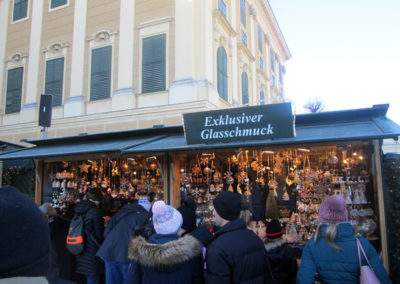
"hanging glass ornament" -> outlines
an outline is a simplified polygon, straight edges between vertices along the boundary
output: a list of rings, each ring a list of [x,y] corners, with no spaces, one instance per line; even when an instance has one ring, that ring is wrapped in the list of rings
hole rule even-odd
[[[360,192],[359,189],[355,189],[354,195],[353,198],[353,204],[361,204],[360,196]]]
[[[283,187],[284,192],[282,196],[282,200],[285,201],[289,201],[290,199],[289,195],[287,191],[286,186]]]
[[[365,204],[369,203],[367,201],[366,194],[365,196],[366,189],[364,184],[360,184],[359,186],[360,198],[360,202],[361,204]]]
[[[156,170],[157,168],[157,163],[154,161],[150,163],[149,168],[152,170]]]

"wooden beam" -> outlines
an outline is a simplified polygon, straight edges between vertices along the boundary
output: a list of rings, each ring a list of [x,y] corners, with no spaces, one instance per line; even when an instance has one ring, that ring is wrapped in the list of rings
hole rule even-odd
[[[35,172],[35,201],[38,206],[39,206],[42,204],[42,200],[43,180],[43,161],[41,161],[35,160],[36,167]]]
[[[383,189],[383,178],[382,174],[381,153],[380,140],[373,140],[374,148],[374,154],[376,173],[377,189],[379,221],[380,231],[381,235],[382,259],[383,264],[387,271],[389,271],[389,264],[387,235],[385,209]]]

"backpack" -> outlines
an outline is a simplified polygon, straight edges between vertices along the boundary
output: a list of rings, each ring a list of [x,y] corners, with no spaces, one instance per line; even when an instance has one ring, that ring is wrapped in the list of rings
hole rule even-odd
[[[82,215],[80,214],[75,214],[70,224],[66,241],[66,246],[69,252],[74,255],[78,255],[83,252],[84,246],[84,220]]]

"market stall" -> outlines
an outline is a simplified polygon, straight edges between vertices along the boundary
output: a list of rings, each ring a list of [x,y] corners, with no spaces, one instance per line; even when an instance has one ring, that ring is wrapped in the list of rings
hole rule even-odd
[[[383,261],[386,267],[388,256],[386,236],[387,232],[385,216],[381,170],[381,141],[385,138],[397,138],[400,134],[400,127],[385,116],[389,105],[378,105],[371,108],[310,114],[293,115],[290,104],[277,104],[264,106],[237,108],[184,115],[185,126],[161,127],[118,132],[80,135],[69,137],[27,141],[37,146],[1,155],[0,159],[35,158],[37,166],[36,193],[36,203],[50,201],[62,211],[75,202],[90,187],[99,187],[110,198],[116,210],[122,203],[134,198],[138,192],[153,192],[157,199],[164,199],[175,207],[179,205],[181,200],[190,195],[197,203],[197,223],[211,223],[212,201],[219,192],[228,190],[241,194],[243,218],[250,218],[249,226],[258,234],[264,231],[264,220],[278,217],[285,226],[286,234],[293,243],[304,243],[312,234],[318,222],[319,205],[326,196],[340,193],[346,198],[350,218],[356,232],[368,237],[383,254]]]

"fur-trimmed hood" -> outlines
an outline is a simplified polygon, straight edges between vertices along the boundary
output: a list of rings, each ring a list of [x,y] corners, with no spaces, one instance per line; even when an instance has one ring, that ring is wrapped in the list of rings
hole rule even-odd
[[[271,251],[285,244],[286,242],[287,241],[281,238],[280,238],[278,239],[270,240],[266,243],[265,244],[265,248],[267,252],[270,251]]]
[[[186,235],[183,237],[175,240],[160,244],[151,243],[147,241],[142,237],[135,238],[130,241],[128,257],[136,262],[146,266],[155,267],[162,267],[171,266],[185,262],[195,258],[195,257],[199,256],[202,251],[202,244],[197,239],[190,235]]]

